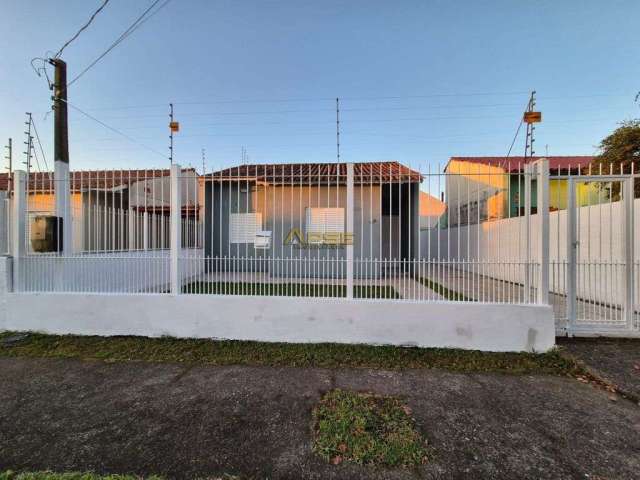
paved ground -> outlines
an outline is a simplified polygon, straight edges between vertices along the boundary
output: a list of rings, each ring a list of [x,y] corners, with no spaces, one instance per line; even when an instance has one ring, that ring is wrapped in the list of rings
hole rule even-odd
[[[559,338],[558,342],[562,349],[581,361],[597,375],[613,384],[623,392],[627,393],[636,400],[640,401],[640,339],[578,338]]]
[[[606,392],[568,378],[547,376],[467,375],[425,370],[400,372],[251,367],[191,367],[169,364],[84,362],[76,360],[0,358],[0,469],[94,470],[100,472],[156,473],[177,478],[190,478],[229,473],[247,478],[296,479],[382,479],[429,478],[554,479],[568,478],[632,479],[640,472],[640,407],[626,400],[611,401]],[[429,464],[415,470],[385,470],[323,463],[312,453],[310,412],[323,393],[334,386],[402,396],[413,411],[418,427],[434,448]]]
[[[526,298],[524,286],[515,283],[507,282],[487,276],[479,276],[460,269],[450,268],[444,268],[437,271],[437,274],[430,279],[454,291],[460,293],[469,298],[481,301],[487,301],[505,303],[524,302]],[[614,305],[608,305],[591,302],[578,298],[576,302],[576,316],[579,323],[597,325],[607,328],[612,326],[619,327],[626,324],[622,309]],[[557,330],[561,330],[566,327],[567,307],[567,299],[565,295],[550,293],[549,300],[554,312]],[[634,316],[636,325],[640,325],[640,310]],[[536,294],[533,287],[529,298],[534,299]]]

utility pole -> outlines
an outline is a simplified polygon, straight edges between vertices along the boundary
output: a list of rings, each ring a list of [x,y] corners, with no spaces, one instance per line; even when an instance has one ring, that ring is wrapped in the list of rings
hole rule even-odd
[[[534,122],[527,121],[526,139],[525,146],[524,163],[526,164],[531,160],[535,153],[533,144],[535,143],[534,134],[535,129]],[[535,111],[536,100],[535,99],[536,92],[534,89],[531,93],[528,105],[526,112],[531,113]]]
[[[71,228],[69,164],[68,126],[67,85],[67,63],[58,58],[53,58],[48,61],[55,69],[53,86],[54,134],[54,189],[56,218],[57,216],[58,250],[63,254],[71,254]]]
[[[4,146],[7,150],[7,154],[5,157],[6,160],[8,160],[8,167],[6,167],[8,171],[8,190],[9,194],[11,192],[12,174],[12,138],[8,138],[8,145]]]
[[[337,157],[337,161],[339,164],[340,160],[340,118],[339,116],[340,112],[339,99],[337,96],[336,101],[336,125]]]
[[[26,166],[27,178],[29,178],[31,167],[31,159],[33,144],[33,137],[31,134],[31,124],[32,115],[30,112],[26,112],[27,118],[25,125],[27,126],[27,130],[24,132],[26,136],[26,140],[24,143],[26,146],[26,151],[22,153],[24,153],[26,157],[26,161],[22,163]]]
[[[170,153],[169,157],[170,161],[170,164],[173,164],[173,135],[174,131],[173,127],[174,123],[173,106],[173,103],[169,103],[170,109],[170,114],[169,112],[170,121],[170,142],[169,149]]]
[[[202,154],[202,174],[204,175],[206,174],[205,159],[205,149],[203,148],[201,152]]]

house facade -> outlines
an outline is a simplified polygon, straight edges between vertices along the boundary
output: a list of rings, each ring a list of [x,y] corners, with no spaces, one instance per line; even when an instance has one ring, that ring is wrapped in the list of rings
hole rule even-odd
[[[205,176],[204,248],[206,257],[247,260],[234,264],[237,269],[263,269],[268,262],[256,262],[251,259],[311,259],[320,261],[324,259],[346,259],[346,245],[353,245],[354,259],[417,259],[418,237],[420,225],[419,194],[420,174],[397,162],[353,163],[353,229],[347,229],[348,203],[347,164],[326,163],[322,164],[243,165],[222,170]]]
[[[72,253],[169,248],[170,169],[166,169],[140,170],[70,171],[70,211],[72,223]],[[27,251],[35,253],[31,246],[31,225],[36,217],[55,215],[54,177],[53,172],[31,172],[28,177],[27,192]],[[199,207],[203,192],[194,169],[184,169],[181,176],[182,187],[181,191],[184,219],[193,217],[196,221],[201,213]],[[2,219],[3,239],[7,238],[11,181],[9,174],[0,174],[0,191],[5,199]]]
[[[451,157],[445,168],[446,180],[445,202],[447,206],[446,224],[453,226],[520,216],[524,213],[524,167],[526,163],[524,157]],[[550,172],[549,195],[550,207],[551,211],[567,209],[567,178],[553,178],[573,173],[577,173],[592,164],[594,156],[550,156],[526,158],[527,162],[533,162],[541,158],[548,158]],[[602,190],[592,183],[583,182],[577,184],[577,206],[594,205],[604,194]],[[531,204],[533,213],[537,207],[537,196],[536,179],[532,180]]]

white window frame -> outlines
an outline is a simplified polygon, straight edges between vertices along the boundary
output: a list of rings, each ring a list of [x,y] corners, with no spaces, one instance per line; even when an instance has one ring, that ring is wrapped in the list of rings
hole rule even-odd
[[[345,233],[345,208],[306,207],[306,218],[305,229],[307,234],[312,233],[324,234],[327,233]]]
[[[262,212],[249,212],[247,213],[230,213],[229,222],[229,239],[231,244],[254,244],[257,232],[262,231]]]

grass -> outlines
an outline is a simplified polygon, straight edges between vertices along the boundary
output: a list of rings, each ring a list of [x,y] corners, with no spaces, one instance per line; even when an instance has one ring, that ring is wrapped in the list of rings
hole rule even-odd
[[[314,425],[314,449],[322,458],[336,464],[346,461],[362,465],[380,465],[392,467],[406,467],[424,464],[427,459],[427,450],[425,441],[415,428],[413,420],[409,415],[411,411],[395,397],[383,397],[365,393],[351,392],[337,389],[327,392],[313,411]]]
[[[193,282],[183,286],[183,293],[200,294],[252,295],[271,296],[323,297],[346,297],[346,286],[333,284],[309,284],[287,283],[261,283],[239,282],[203,282]],[[355,285],[354,290],[354,298],[375,298],[396,299],[400,297],[392,286],[363,286]]]
[[[473,299],[462,294],[454,290],[448,288],[430,279],[419,276],[416,276],[416,280],[423,285],[440,295],[447,300],[454,301],[473,301]]]
[[[2,340],[16,334],[11,332],[0,333],[0,357],[70,358],[116,362],[139,361],[164,363],[169,362],[210,365],[236,365],[347,368],[410,369],[434,368],[460,372],[498,372],[520,374],[535,373],[561,375],[574,375],[582,373],[582,369],[574,362],[554,351],[542,354],[526,353],[497,353],[451,349],[355,345],[323,343],[319,344],[298,344],[198,339],[155,338],[124,336],[109,337],[65,335],[61,336],[33,333],[8,345]]]
[[[92,473],[69,472],[63,473],[56,473],[48,471],[36,472],[14,472],[10,471],[0,472],[0,480],[141,480],[144,478],[147,480],[161,480],[161,477],[155,476],[143,477],[128,475],[100,475]]]

